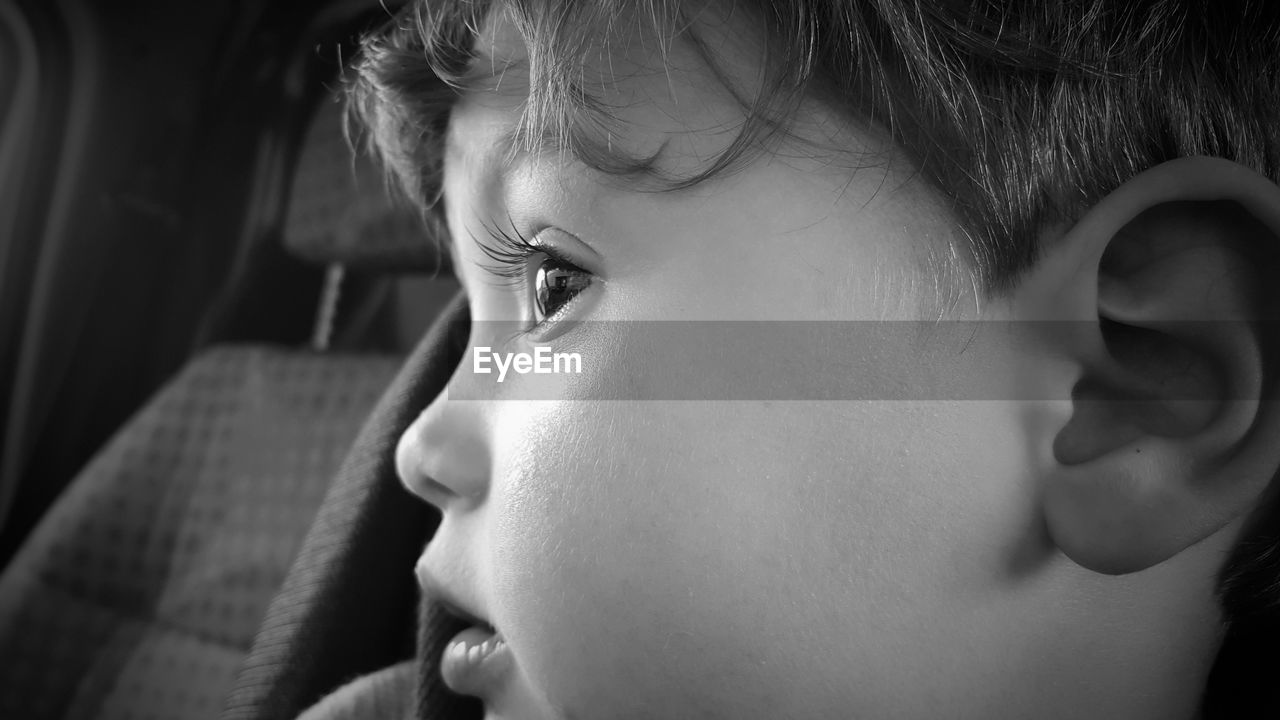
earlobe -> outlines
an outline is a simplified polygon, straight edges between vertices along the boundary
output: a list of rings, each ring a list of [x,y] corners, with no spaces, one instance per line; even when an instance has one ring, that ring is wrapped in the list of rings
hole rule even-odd
[[[1071,394],[1071,417],[1053,439],[1054,463],[1042,490],[1042,507],[1051,538],[1065,554],[1084,567],[1110,575],[1138,571],[1164,561],[1247,515],[1280,465],[1280,414],[1264,394],[1275,379],[1267,368],[1268,350],[1278,340],[1264,319],[1280,294],[1270,290],[1280,240],[1280,188],[1265,178],[1228,161],[1192,158],[1163,165],[1130,181],[1092,208],[1061,241],[1060,257],[1029,273],[1026,292],[1054,298],[1070,309],[1071,321],[1085,326],[1063,350],[1079,372]]]

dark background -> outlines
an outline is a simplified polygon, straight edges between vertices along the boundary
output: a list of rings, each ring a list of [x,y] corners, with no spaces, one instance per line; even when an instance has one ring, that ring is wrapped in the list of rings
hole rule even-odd
[[[279,241],[300,146],[312,112],[338,87],[340,71],[359,34],[387,20],[389,10],[376,0],[273,0],[179,3],[156,0],[0,0],[0,409],[0,569],[43,513],[97,449],[196,352],[215,344],[241,341],[303,346],[312,334],[326,268],[289,255]],[[389,340],[365,333],[365,346],[386,345]]]

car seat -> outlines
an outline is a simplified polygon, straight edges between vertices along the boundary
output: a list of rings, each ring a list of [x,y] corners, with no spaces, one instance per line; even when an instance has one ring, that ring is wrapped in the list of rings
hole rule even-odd
[[[0,579],[0,717],[27,720],[93,718],[192,720],[219,716],[274,594],[278,591],[347,451],[369,411],[402,364],[403,355],[224,344],[200,352],[90,462],[36,527]],[[339,269],[354,266],[435,272],[416,220],[387,202],[380,174],[363,160],[354,165],[341,129],[338,105],[324,102],[305,144],[291,198],[287,243],[297,253]],[[332,337],[341,282],[329,283],[316,344]],[[381,253],[367,253],[370,234],[380,240]]]
[[[303,710],[351,679],[400,663],[413,656],[416,626],[419,649],[427,660],[419,689],[419,719],[424,720],[479,720],[482,708],[476,700],[453,695],[444,687],[435,663],[448,640],[466,625],[433,604],[418,617],[414,563],[439,522],[439,512],[403,490],[395,474],[394,449],[399,436],[444,386],[465,348],[468,330],[466,306],[458,297],[408,360],[361,433],[334,484],[278,597],[272,604],[225,709],[221,720],[294,720]]]

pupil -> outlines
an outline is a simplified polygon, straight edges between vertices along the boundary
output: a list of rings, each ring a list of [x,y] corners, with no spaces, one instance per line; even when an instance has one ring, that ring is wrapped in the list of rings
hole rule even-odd
[[[586,272],[566,267],[554,260],[547,260],[538,269],[536,280],[536,303],[539,320],[553,314],[587,286]]]

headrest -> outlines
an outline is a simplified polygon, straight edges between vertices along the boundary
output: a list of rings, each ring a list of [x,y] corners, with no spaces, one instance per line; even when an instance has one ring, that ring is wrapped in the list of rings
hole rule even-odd
[[[284,244],[294,255],[322,264],[338,263],[354,269],[384,272],[441,272],[448,263],[440,239],[432,237],[425,224],[408,202],[393,198],[383,172],[369,155],[352,150],[343,132],[343,105],[336,96],[322,100],[306,136],[294,175],[284,231]]]

